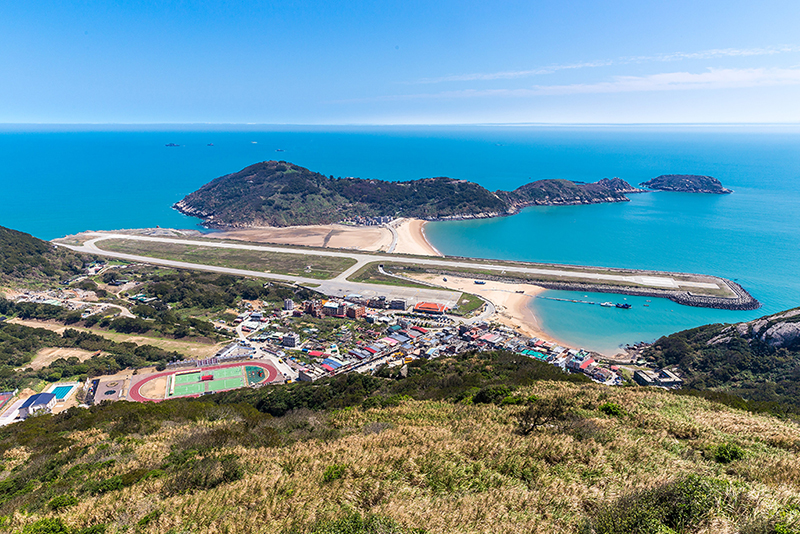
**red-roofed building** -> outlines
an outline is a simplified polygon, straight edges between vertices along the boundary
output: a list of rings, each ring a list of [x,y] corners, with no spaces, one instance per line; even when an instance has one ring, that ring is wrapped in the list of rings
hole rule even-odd
[[[418,302],[414,308],[414,311],[418,313],[435,314],[439,315],[443,314],[447,311],[447,307],[441,304],[436,303],[424,302]]]

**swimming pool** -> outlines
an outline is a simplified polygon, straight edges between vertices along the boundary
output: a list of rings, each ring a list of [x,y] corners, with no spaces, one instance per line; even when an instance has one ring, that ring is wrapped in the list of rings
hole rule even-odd
[[[56,399],[60,401],[65,399],[70,393],[74,386],[70,385],[66,385],[64,386],[58,386],[54,388],[51,392],[56,396]]]

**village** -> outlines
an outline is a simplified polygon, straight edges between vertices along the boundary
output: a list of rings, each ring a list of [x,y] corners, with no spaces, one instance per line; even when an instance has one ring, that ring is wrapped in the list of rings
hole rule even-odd
[[[673,388],[682,386],[682,379],[673,371],[647,369],[645,362],[639,361],[637,368],[622,368],[598,354],[523,334],[516,328],[493,321],[486,304],[464,315],[442,303],[352,294],[339,298],[318,298],[296,302],[288,297],[281,303],[242,300],[235,320],[214,320],[214,330],[231,341],[210,358],[188,358],[170,362],[165,369],[133,369],[106,376],[88,376],[84,382],[60,382],[48,385],[43,392],[25,397],[15,392],[0,392],[0,426],[38,413],[57,413],[71,406],[83,406],[120,400],[140,402],[199,396],[244,387],[258,387],[296,382],[311,382],[348,373],[374,373],[383,366],[407,366],[418,360],[426,360],[464,353],[503,350],[556,366],[566,373],[581,373],[597,383],[616,387],[631,379],[639,385]],[[95,292],[72,288],[20,292],[16,302],[44,303],[79,312],[81,317],[100,312],[111,312],[121,316],[135,317],[128,307],[99,301]],[[143,293],[132,292],[124,294],[131,306],[158,300]],[[89,266],[89,276],[116,267],[98,262]],[[116,278],[110,285],[128,287],[128,280]]]

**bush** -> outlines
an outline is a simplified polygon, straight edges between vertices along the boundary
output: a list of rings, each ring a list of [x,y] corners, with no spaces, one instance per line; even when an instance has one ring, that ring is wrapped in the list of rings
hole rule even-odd
[[[473,397],[473,402],[481,404],[495,403],[499,403],[511,395],[511,388],[505,385],[493,385],[482,388]]]
[[[347,467],[345,464],[332,464],[326,468],[323,474],[323,481],[326,483],[343,478],[345,474]]]
[[[52,499],[48,504],[51,509],[57,512],[69,507],[77,504],[78,500],[75,496],[71,495],[59,495]]]
[[[384,534],[423,533],[423,530],[410,530],[402,528],[399,524],[390,518],[370,514],[363,518],[358,512],[353,512],[338,519],[320,519],[309,528],[292,528],[285,534]]]
[[[727,464],[743,458],[745,454],[741,448],[735,444],[731,443],[718,445],[714,450],[714,459],[719,463]]]
[[[644,534],[675,531],[682,532],[696,528],[709,514],[717,503],[730,496],[725,490],[724,483],[694,475],[690,475],[655,488],[632,493],[602,507],[593,514],[587,526],[596,534]]]
[[[542,399],[533,401],[521,412],[515,415],[518,422],[518,431],[524,435],[528,435],[532,432],[555,422],[569,420],[572,416],[572,404],[564,395],[550,399]]]
[[[25,527],[22,532],[24,534],[70,534],[68,529],[60,518],[43,518]]]
[[[624,410],[617,404],[613,402],[605,402],[598,407],[598,410],[604,414],[616,417],[620,417],[625,414]]]

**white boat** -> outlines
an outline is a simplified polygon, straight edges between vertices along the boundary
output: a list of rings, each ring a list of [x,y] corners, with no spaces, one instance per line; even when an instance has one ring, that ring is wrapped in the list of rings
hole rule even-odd
[[[600,305],[604,307],[614,307],[615,305],[614,303],[610,302],[604,302],[600,304]]]

